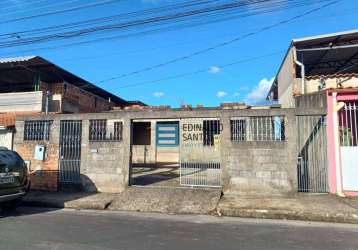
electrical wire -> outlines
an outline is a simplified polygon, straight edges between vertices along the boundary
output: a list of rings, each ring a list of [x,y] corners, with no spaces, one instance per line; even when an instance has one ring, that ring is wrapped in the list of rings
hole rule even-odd
[[[274,28],[301,18],[305,16],[321,10],[322,9],[342,1],[343,0],[336,0],[328,3],[292,17],[278,22],[274,24],[265,26],[256,31],[250,32],[232,39],[207,48],[196,51],[187,55],[175,58],[168,61],[150,66],[137,70],[127,73],[112,77],[98,81],[97,83],[101,83],[111,81],[122,78],[153,70],[159,68],[175,63],[195,57],[202,54],[207,53],[219,48],[226,46],[244,39]]]
[[[170,76],[153,80],[148,81],[144,81],[136,83],[119,86],[119,88],[124,88],[140,86],[153,83],[161,82],[163,81],[176,79],[194,75],[202,73],[208,72],[208,68],[204,68],[198,70],[184,73]],[[271,53],[259,56],[253,57],[248,58],[233,62],[226,64],[218,65],[217,67],[221,69],[225,68],[239,64],[246,63],[248,62],[257,60],[281,54],[285,52],[285,50],[280,50],[282,51],[278,51]]]

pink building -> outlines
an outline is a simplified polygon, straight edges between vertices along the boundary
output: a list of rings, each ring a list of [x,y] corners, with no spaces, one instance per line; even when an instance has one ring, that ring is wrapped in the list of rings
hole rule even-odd
[[[326,114],[324,118],[326,136],[326,141],[320,144],[327,149],[327,159],[320,157],[312,158],[315,152],[310,152],[310,158],[299,154],[298,159],[304,158],[303,163],[298,163],[298,191],[301,185],[305,186],[304,192],[327,192],[343,196],[358,196],[358,30],[296,39],[292,41],[269,92],[268,99],[280,103],[283,108],[312,109],[323,110]],[[310,188],[319,182],[319,188]],[[321,174],[319,180],[315,177],[317,173]],[[300,184],[300,177],[306,183]],[[326,173],[322,181],[322,172]],[[312,130],[313,138],[315,132]],[[300,170],[301,165],[305,166]]]

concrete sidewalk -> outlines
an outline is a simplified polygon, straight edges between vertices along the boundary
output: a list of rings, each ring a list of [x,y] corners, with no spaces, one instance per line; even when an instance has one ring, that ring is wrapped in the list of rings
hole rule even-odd
[[[283,197],[279,196],[273,197],[267,197],[223,196],[219,203],[217,210],[219,214],[224,216],[247,217],[256,218],[279,219],[301,220],[310,221],[336,222],[343,223],[353,223],[358,224],[358,199],[343,198],[326,194],[298,194],[291,197]]]
[[[23,204],[29,206],[36,206],[60,208],[87,209],[98,209],[102,210],[107,209],[111,210],[126,211],[155,212],[171,214],[211,214],[215,213],[221,195],[221,191],[216,189],[200,189],[178,188],[168,188],[152,187],[148,188],[138,187],[131,187],[120,193],[116,194],[100,193],[62,192],[53,192],[31,191],[23,200]]]
[[[24,198],[24,205],[62,208],[112,210],[127,211],[156,212],[174,214],[209,214],[225,216],[277,219],[282,219],[331,222],[350,223],[358,224],[358,199],[341,198],[333,195],[325,195],[299,194],[289,197],[276,196],[274,197],[261,197],[230,195],[224,195],[222,198],[219,190],[186,189],[160,188],[140,188],[132,187],[119,194],[93,193],[48,192],[32,191]]]

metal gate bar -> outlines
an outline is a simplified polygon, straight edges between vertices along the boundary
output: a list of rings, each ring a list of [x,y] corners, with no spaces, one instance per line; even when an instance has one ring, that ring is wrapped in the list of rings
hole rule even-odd
[[[80,175],[81,153],[81,143],[82,125],[82,121],[78,120],[73,120],[67,121],[60,121],[60,183],[65,184],[80,184]]]
[[[298,192],[304,192],[327,193],[328,189],[327,151],[326,132],[326,116],[297,116],[298,138],[298,162],[297,166],[298,188]]]
[[[341,146],[345,146],[349,147],[358,146],[358,102],[346,102],[343,109],[339,111],[339,126],[340,138]]]
[[[222,126],[219,119],[213,118],[198,118],[196,119],[186,119],[182,121],[194,126],[197,132],[192,135],[195,139],[191,142],[185,142],[181,141],[180,146],[180,184],[184,186],[199,187],[221,187],[221,172],[220,135],[222,128]]]

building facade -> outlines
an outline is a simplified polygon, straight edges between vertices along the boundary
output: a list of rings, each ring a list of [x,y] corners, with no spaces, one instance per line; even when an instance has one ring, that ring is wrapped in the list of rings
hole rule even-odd
[[[242,109],[201,108],[197,109],[131,110],[91,114],[56,114],[38,117],[30,116],[19,117],[16,123],[18,131],[15,137],[15,148],[28,164],[32,172],[33,188],[57,190],[70,185],[76,185],[88,191],[119,192],[131,185],[149,186],[154,185],[174,187],[187,187],[220,188],[226,193],[237,194],[273,194],[280,195],[312,190],[300,190],[297,165],[298,152],[296,147],[298,138],[297,119],[304,120],[313,118],[319,120],[323,117],[322,110],[312,109],[284,109],[269,107],[255,109],[248,107]],[[301,131],[301,140],[306,142],[313,127],[309,127]],[[309,147],[322,147],[323,140],[319,139],[309,140]],[[314,176],[318,181],[326,178],[324,168],[321,176]],[[315,164],[317,171],[325,166]],[[44,149],[39,155],[38,149]],[[323,126],[319,135],[325,130]],[[316,152],[324,155],[323,151]]]
[[[0,145],[12,149],[12,141],[14,130],[16,115],[50,113],[83,113],[108,111],[114,108],[123,108],[132,104],[96,86],[81,78],[38,56],[30,56],[26,57],[10,58],[0,59],[0,141]]]
[[[327,112],[327,128],[329,176],[329,192],[343,196],[358,196],[358,167],[357,163],[358,147],[358,30],[349,31],[298,39],[294,39],[291,44],[268,95],[268,99],[277,101],[284,107],[309,108],[325,108]]]

